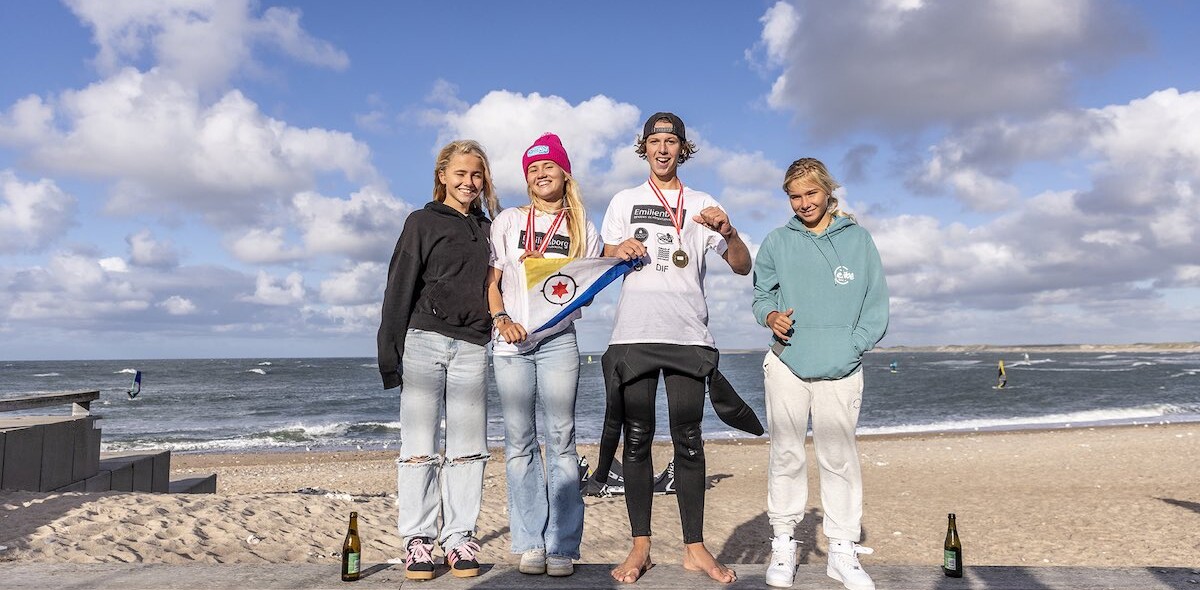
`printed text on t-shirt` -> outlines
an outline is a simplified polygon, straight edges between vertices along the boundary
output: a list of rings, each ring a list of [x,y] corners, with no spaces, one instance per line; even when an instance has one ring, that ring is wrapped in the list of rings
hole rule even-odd
[[[632,207],[629,223],[633,224],[638,223],[649,223],[674,227],[671,217],[666,208],[661,205],[649,204],[640,204]],[[686,207],[678,217],[686,220]]]

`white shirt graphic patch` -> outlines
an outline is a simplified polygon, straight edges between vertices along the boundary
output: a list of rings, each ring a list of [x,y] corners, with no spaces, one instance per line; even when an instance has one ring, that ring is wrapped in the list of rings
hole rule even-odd
[[[834,268],[834,280],[836,285],[845,285],[854,280],[855,276],[845,265]]]

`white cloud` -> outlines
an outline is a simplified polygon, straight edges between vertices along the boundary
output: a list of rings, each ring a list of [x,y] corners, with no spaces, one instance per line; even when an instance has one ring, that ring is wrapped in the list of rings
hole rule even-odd
[[[126,241],[129,245],[130,261],[135,265],[162,268],[171,268],[177,266],[180,258],[171,240],[158,240],[150,229],[144,229],[126,237]]]
[[[734,211],[757,220],[786,218],[789,213],[789,204],[782,194],[781,184],[785,171],[776,165],[761,152],[746,153],[732,151],[704,143],[693,161],[697,164],[714,168],[724,187],[717,199],[731,214],[731,220],[737,226],[741,220],[734,218]],[[690,159],[688,165],[694,165]]]
[[[234,257],[243,262],[251,263],[266,264],[289,262],[301,259],[304,255],[301,249],[293,245],[288,245],[285,235],[285,230],[281,226],[269,229],[261,228],[252,228],[226,236],[225,246]]]
[[[0,112],[0,143],[22,146],[35,145],[44,141],[53,134],[53,125],[54,109],[38,96],[30,95],[19,100],[6,112]]]
[[[70,319],[92,322],[107,317],[118,316],[147,309],[151,292],[137,284],[125,273],[110,271],[97,260],[81,254],[65,252],[53,255],[45,267],[34,267],[9,274],[8,280],[0,282],[7,285],[5,290],[11,299],[6,315],[7,319],[20,321]]]
[[[47,130],[44,109],[28,107],[28,100],[18,103],[0,121],[0,140],[21,141],[32,164],[57,173],[77,175],[116,182],[107,210],[115,214],[182,211],[199,212],[218,227],[252,221],[293,193],[313,187],[321,174],[339,174],[353,182],[375,182],[379,178],[370,161],[370,149],[347,133],[317,128],[298,128],[265,115],[239,91],[229,91],[213,104],[204,104],[195,92],[155,69],[144,73],[127,67],[110,78],[81,89],[63,92],[50,107],[59,126]]]
[[[388,269],[386,264],[375,262],[360,262],[343,271],[334,273],[327,279],[320,282],[319,297],[321,302],[335,306],[362,304],[378,306],[383,299],[383,288],[387,277]]]
[[[98,260],[98,263],[102,269],[110,273],[125,273],[130,272],[130,268],[124,259],[119,257],[108,257]]]
[[[920,130],[932,125],[978,121],[1002,113],[1036,113],[1065,104],[1075,80],[1085,72],[1101,69],[1142,48],[1144,41],[1135,21],[1118,6],[1077,0],[1049,0],[956,2],[952,0],[827,2],[795,0],[795,18],[775,5],[763,16],[763,47],[771,63],[783,63],[767,100],[772,107],[796,111],[798,120],[818,133],[844,133],[859,129]]]
[[[303,283],[303,276],[297,272],[293,272],[281,279],[277,279],[265,271],[258,271],[254,293],[250,295],[244,295],[238,298],[242,301],[271,306],[293,306],[303,303],[306,293]]]
[[[345,53],[326,42],[313,38],[299,26],[300,14],[297,10],[278,7],[268,8],[260,18],[251,13],[256,4],[248,0],[186,0],[175,2],[109,2],[105,0],[67,0],[71,9],[93,32],[93,40],[99,48],[95,61],[102,72],[112,73],[127,65],[142,61],[147,50],[170,77],[194,88],[204,89],[224,86],[235,73],[258,69],[253,57],[254,46],[260,44],[272,47],[293,58],[309,64],[343,70],[350,63]]]
[[[523,152],[537,137],[546,132],[554,132],[560,136],[571,160],[573,175],[585,183],[595,183],[596,163],[611,158],[617,150],[630,151],[638,123],[639,111],[635,106],[600,95],[573,105],[557,95],[543,96],[537,93],[526,95],[500,90],[490,92],[477,103],[463,108],[440,112],[435,120],[441,127],[438,140],[439,146],[453,139],[470,138],[481,142],[488,154],[493,178],[501,194],[508,200],[524,202],[525,182],[520,163]],[[517,202],[505,202],[510,207]]]
[[[172,295],[166,299],[156,304],[166,310],[168,314],[174,316],[191,315],[197,312],[197,306],[189,299],[176,295]]]
[[[793,5],[783,1],[773,4],[759,20],[763,25],[759,42],[751,49],[746,50],[745,54],[747,61],[761,69],[767,67],[777,67],[784,65],[787,55],[787,49],[799,25],[800,17]],[[761,51],[765,54],[765,64],[759,65],[756,58],[756,54]]]
[[[390,256],[408,214],[412,209],[411,205],[394,197],[384,189],[376,187],[365,187],[351,195],[349,200],[325,197],[311,192],[300,193],[291,200],[298,228],[302,233],[306,251],[311,256],[325,254],[346,256],[356,259],[385,260]]]
[[[35,182],[23,182],[10,170],[0,170],[0,253],[37,252],[59,239],[66,230],[75,224],[76,199],[59,188],[54,181],[45,178]]]

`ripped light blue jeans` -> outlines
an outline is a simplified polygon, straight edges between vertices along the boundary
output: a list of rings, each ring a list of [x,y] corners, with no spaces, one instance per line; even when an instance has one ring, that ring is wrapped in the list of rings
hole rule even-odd
[[[575,332],[571,329],[544,340],[533,351],[509,356],[494,356],[493,365],[504,417],[507,487],[513,553],[522,553],[531,549],[542,548],[550,555],[579,559],[584,519],[584,505],[580,491],[575,432],[575,413],[579,366],[579,357]],[[545,442],[545,469],[537,437],[536,401],[540,397],[544,412],[541,431]]]
[[[411,537],[435,538],[445,550],[452,549],[473,535],[480,510],[485,466],[489,455],[486,444],[486,376],[487,360],[485,347],[428,331],[411,329],[406,332],[400,411],[401,445],[397,481],[398,531],[406,546]],[[445,457],[439,453],[439,435],[444,409],[445,420]],[[439,513],[442,518],[441,533],[437,529]]]

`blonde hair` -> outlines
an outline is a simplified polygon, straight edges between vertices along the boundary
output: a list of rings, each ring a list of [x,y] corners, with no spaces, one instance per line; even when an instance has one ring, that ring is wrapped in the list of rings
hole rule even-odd
[[[820,160],[813,158],[801,158],[792,162],[785,174],[785,178],[782,186],[786,194],[788,187],[793,181],[805,179],[814,183],[824,191],[828,196],[829,203],[828,210],[832,216],[844,216],[854,220],[853,215],[842,211],[838,208],[839,201],[833,192],[841,186],[832,176],[826,167]]]
[[[565,176],[563,209],[567,211],[566,218],[567,232],[571,239],[567,257],[572,258],[582,258],[587,252],[586,210],[583,204],[578,182],[570,174],[563,170]],[[527,188],[527,193],[530,199],[530,208],[540,210],[538,206],[540,200],[535,197],[532,188]],[[550,240],[553,236],[545,236],[543,240]]]
[[[484,171],[484,181],[480,194],[470,206],[471,210],[482,212],[485,204],[488,213],[494,218],[500,208],[493,183],[488,159],[481,145],[473,140],[457,140],[449,143],[440,150],[436,160],[434,175],[434,188],[433,197],[435,201],[441,203],[445,201],[447,194],[447,189],[439,177],[440,173],[446,170],[452,157],[456,155],[472,155],[481,159]]]

